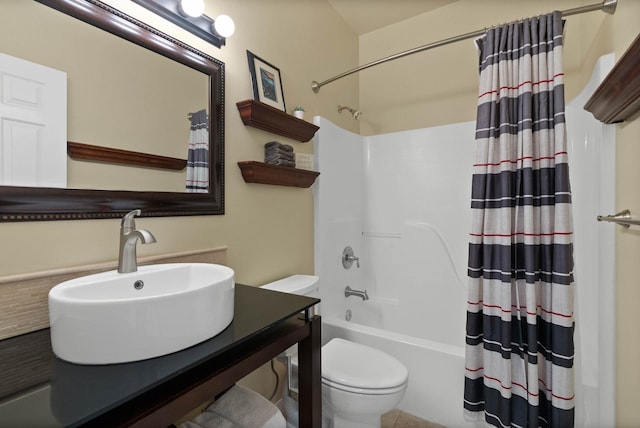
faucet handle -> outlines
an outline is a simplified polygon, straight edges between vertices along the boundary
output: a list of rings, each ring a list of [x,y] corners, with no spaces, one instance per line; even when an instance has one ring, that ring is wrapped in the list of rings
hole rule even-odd
[[[360,265],[359,258],[354,255],[353,249],[349,246],[347,246],[344,250],[342,256],[342,264],[345,269],[350,269],[355,260],[357,268],[360,268]]]
[[[141,211],[140,209],[136,209],[127,213],[122,219],[121,222],[121,227],[123,228],[132,230],[135,229],[135,221],[134,217],[136,216],[140,216],[141,215]]]

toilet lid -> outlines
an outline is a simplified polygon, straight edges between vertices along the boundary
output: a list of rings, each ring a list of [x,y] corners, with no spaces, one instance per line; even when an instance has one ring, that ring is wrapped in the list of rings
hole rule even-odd
[[[322,347],[322,378],[329,383],[364,389],[387,389],[397,387],[406,383],[408,379],[408,370],[400,361],[381,351],[371,347],[337,338],[336,337]]]

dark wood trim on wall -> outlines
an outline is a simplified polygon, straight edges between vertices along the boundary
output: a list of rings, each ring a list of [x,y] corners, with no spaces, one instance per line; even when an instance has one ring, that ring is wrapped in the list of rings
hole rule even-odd
[[[626,120],[640,111],[640,33],[611,71],[586,103],[584,108],[592,113],[594,117],[604,123],[608,124],[621,122]]]

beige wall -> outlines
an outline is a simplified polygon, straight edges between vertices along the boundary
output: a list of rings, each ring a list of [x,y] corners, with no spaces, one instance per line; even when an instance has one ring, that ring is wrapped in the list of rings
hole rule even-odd
[[[246,56],[247,49],[280,68],[288,111],[295,105],[305,106],[309,121],[316,113],[331,117],[337,122],[341,120],[333,106],[339,102],[355,102],[357,98],[357,80],[341,82],[319,97],[310,90],[311,81],[357,65],[357,38],[325,1],[317,0],[287,1],[256,1],[206,0],[206,13],[212,17],[225,12],[234,18],[237,30],[222,49],[218,49],[163,21],[129,1],[111,0],[110,4],[160,28],[226,63],[226,216],[151,218],[139,220],[137,226],[151,230],[158,240],[157,244],[140,246],[139,256],[227,245],[229,249],[228,256],[229,265],[236,270],[238,283],[260,284],[288,274],[313,272],[313,207],[311,191],[307,189],[244,183],[236,162],[243,160],[262,160],[264,143],[275,139],[293,145],[296,151],[312,153],[312,143],[302,143],[242,125],[235,102],[253,97]],[[3,243],[0,247],[0,277],[8,275],[107,261],[117,259],[119,220],[73,221],[13,223],[0,223],[0,234]]]
[[[368,135],[447,124],[475,119],[477,80],[477,54],[471,40],[446,46],[394,61],[360,73],[360,108],[365,115],[361,123],[361,134]],[[549,1],[461,0],[451,5],[360,37],[360,63],[364,64],[391,54],[500,23],[557,9],[564,10],[596,2],[589,0],[582,1],[564,0]],[[640,337],[637,333],[637,305],[640,300],[638,261],[640,254],[640,233],[637,228],[626,230],[618,227],[616,254],[617,330],[617,396],[616,403],[617,427],[640,427],[635,391],[640,383]],[[597,12],[566,18],[564,63],[567,101],[576,96],[590,77],[595,62],[599,56],[613,51],[618,59],[640,31],[640,0],[621,0],[615,15],[611,16]],[[637,216],[640,211],[640,193],[636,190],[640,179],[640,157],[640,119],[616,126],[617,148],[616,209],[628,208]]]

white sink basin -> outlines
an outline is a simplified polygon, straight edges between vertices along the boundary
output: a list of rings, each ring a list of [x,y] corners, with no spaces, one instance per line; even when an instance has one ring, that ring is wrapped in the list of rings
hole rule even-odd
[[[139,267],[137,272],[122,274],[112,271],[87,276],[63,282],[52,288],[49,294],[49,306],[52,347],[55,354],[63,360],[81,364],[106,364],[136,361],[160,356],[181,350],[216,336],[231,323],[234,313],[234,270],[222,265],[193,263],[149,265]],[[141,280],[143,287],[138,289]]]

